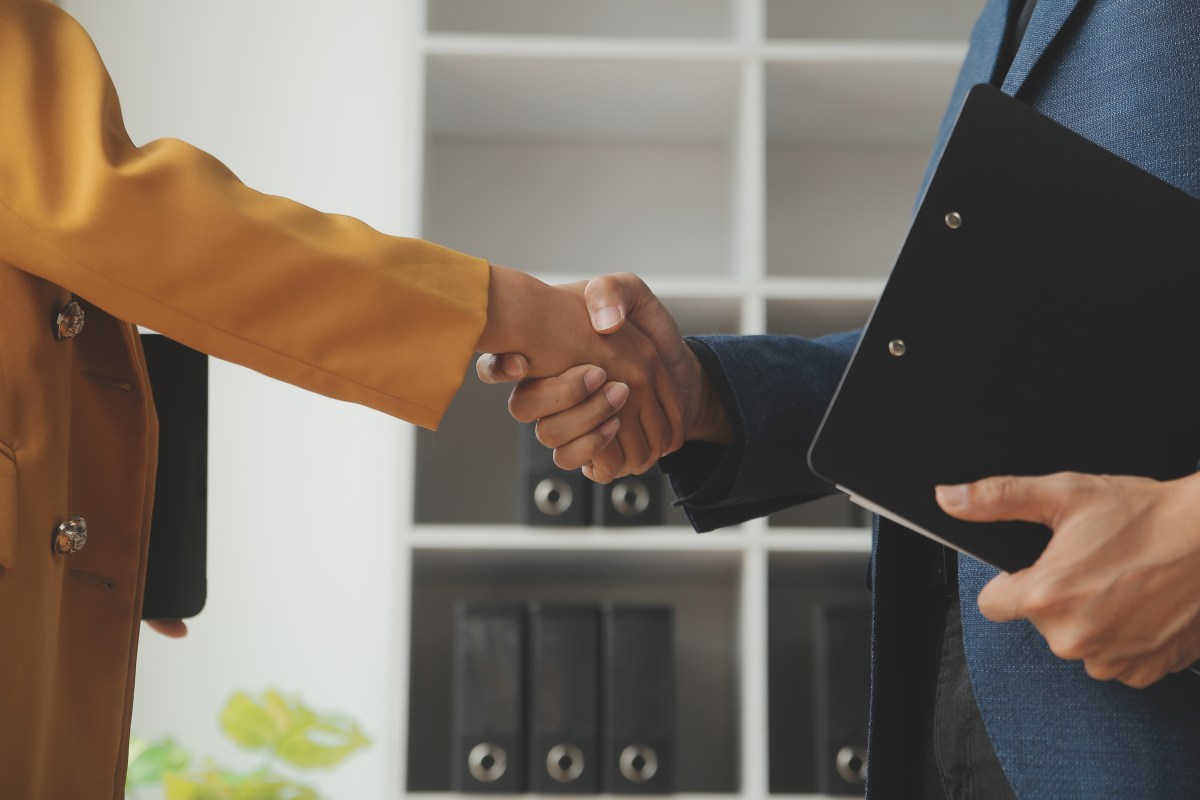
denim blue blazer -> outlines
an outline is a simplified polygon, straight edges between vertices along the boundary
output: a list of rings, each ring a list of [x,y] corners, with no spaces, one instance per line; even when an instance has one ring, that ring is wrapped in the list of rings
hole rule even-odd
[[[968,557],[959,557],[959,581],[965,651],[977,702],[1005,773],[1021,799],[1200,798],[1200,676],[1183,672],[1142,691],[1089,679],[1080,663],[1055,658],[1038,632],[1026,622],[990,623],[977,612],[977,593],[996,571]],[[1002,88],[1070,128],[1194,196],[1200,197],[1200,3],[1193,0],[1039,0]],[[715,371],[736,408],[741,443],[724,451],[690,445],[664,465],[693,523],[700,531],[731,524],[822,496],[833,491],[806,468],[805,453],[857,340],[857,331],[814,339],[772,336],[698,337],[718,365]],[[884,520],[873,537],[873,610],[871,730],[869,798],[904,797],[912,765],[903,763],[906,726],[903,623],[925,540]],[[969,87],[993,80],[1011,0],[989,0],[972,33],[969,51],[950,102],[930,167],[931,172]]]

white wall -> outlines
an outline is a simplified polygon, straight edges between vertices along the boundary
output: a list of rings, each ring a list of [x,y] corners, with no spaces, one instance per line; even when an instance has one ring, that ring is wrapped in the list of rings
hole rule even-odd
[[[234,366],[214,361],[211,374],[209,600],[185,641],[174,642],[143,632],[133,728],[142,735],[172,734],[191,750],[246,769],[259,765],[257,759],[226,744],[215,719],[231,690],[274,687],[300,695],[317,708],[342,711],[358,719],[375,741],[372,748],[315,782],[328,797],[364,800],[396,796],[402,783],[402,716],[407,666],[400,637],[407,601],[407,564],[398,540],[410,518],[408,426],[367,410],[316,397]],[[218,156],[251,186],[327,210],[353,214],[390,233],[412,234],[416,223],[415,129],[415,11],[407,0],[204,0],[64,0],[63,5],[90,30],[117,84],[129,130],[137,143],[164,136],[180,137]]]

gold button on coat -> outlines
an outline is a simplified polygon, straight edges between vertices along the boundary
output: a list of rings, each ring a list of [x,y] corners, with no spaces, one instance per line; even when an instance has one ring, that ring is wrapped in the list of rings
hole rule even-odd
[[[82,517],[76,516],[69,519],[58,526],[54,536],[54,549],[56,554],[64,556],[81,550],[86,544],[88,536],[86,520]]]
[[[78,302],[72,301],[61,310],[57,317],[56,323],[57,327],[56,335],[59,340],[69,339],[77,335],[83,330],[86,314]]]

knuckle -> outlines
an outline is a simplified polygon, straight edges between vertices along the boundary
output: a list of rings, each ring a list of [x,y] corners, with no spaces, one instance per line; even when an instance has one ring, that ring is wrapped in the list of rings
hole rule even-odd
[[[537,421],[537,416],[533,413],[529,402],[525,394],[518,387],[510,394],[507,405],[509,414],[518,421],[524,423],[531,423]]]
[[[1158,670],[1152,667],[1141,667],[1133,669],[1131,673],[1126,676],[1121,678],[1121,682],[1131,688],[1138,689],[1145,689],[1157,682],[1162,676]]]
[[[593,470],[593,476],[592,480],[597,483],[604,485],[610,484],[614,480],[612,473],[605,469],[597,466]]]
[[[545,420],[539,420],[535,426],[535,435],[537,439],[543,446],[553,449],[559,448],[566,443],[561,433],[555,425],[549,423]]]
[[[1055,606],[1058,602],[1057,589],[1053,580],[1044,580],[1033,585],[1026,593],[1021,604],[1024,611],[1031,617],[1043,615]]]
[[[1076,626],[1059,631],[1046,638],[1051,650],[1060,659],[1076,661],[1096,657],[1095,638],[1090,631]]]
[[[626,271],[626,272],[617,273],[616,278],[621,282],[628,285],[637,290],[643,290],[647,288],[645,283],[640,276],[634,273]]]
[[[1016,478],[1012,476],[1001,476],[987,479],[977,485],[978,499],[982,504],[989,506],[1004,506],[1017,495],[1018,487]]]
[[[1098,484],[1102,483],[1104,479],[1097,476],[1092,476],[1074,472],[1059,472],[1052,477],[1062,485],[1064,489],[1076,494],[1089,494],[1098,488]]]
[[[1110,681],[1119,677],[1125,665],[1118,662],[1105,662],[1092,659],[1084,661],[1085,670],[1092,679],[1100,681]]]
[[[1072,503],[1076,505],[1090,502],[1100,495],[1116,488],[1111,477],[1073,472],[1061,472],[1050,476],[1059,492],[1072,498]]]
[[[1051,642],[1051,649],[1054,654],[1060,658],[1066,660],[1082,660],[1088,649],[1084,646],[1084,639],[1071,635],[1064,635]]]
[[[557,448],[553,450],[553,462],[559,469],[568,470],[573,470],[582,466],[566,452],[561,449]]]
[[[614,474],[620,470],[621,462],[621,456],[611,448],[604,448],[606,449],[593,456],[592,461],[595,473],[605,479],[596,478],[597,482],[603,483],[607,483],[611,481]]]

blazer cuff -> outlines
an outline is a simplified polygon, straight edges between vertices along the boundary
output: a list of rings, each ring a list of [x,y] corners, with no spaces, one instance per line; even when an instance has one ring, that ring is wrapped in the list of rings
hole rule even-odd
[[[734,442],[728,445],[694,442],[659,461],[690,520],[698,531],[737,523],[834,493],[836,489],[813,474],[807,465],[807,452],[861,333],[854,331],[815,339],[772,336],[726,336],[696,337],[688,340],[726,412],[734,432]]]

